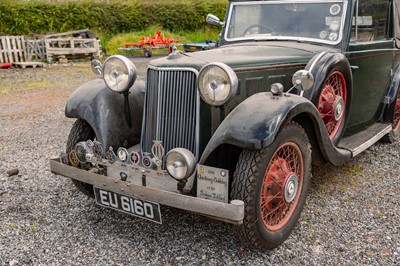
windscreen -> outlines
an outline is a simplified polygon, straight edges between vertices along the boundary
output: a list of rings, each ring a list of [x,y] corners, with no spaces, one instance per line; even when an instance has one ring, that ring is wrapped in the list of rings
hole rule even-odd
[[[263,1],[241,2],[233,3],[229,12],[227,24],[227,29],[225,37],[228,41],[252,39],[270,39],[274,40],[287,39],[302,40],[300,39],[331,43],[338,43],[341,38],[341,31],[344,21],[344,16],[346,5],[344,1]]]

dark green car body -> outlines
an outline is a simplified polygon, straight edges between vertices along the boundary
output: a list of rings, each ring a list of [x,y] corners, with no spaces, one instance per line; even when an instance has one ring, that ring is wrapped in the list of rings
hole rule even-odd
[[[343,1],[347,11],[344,17],[340,40],[332,43],[321,43],[313,39],[301,39],[289,40],[269,39],[229,40],[225,21],[221,32],[220,47],[216,49],[191,53],[174,53],[167,57],[151,61],[149,69],[178,70],[183,69],[198,73],[206,64],[214,62],[221,62],[234,69],[239,81],[239,87],[235,96],[222,107],[211,106],[198,97],[197,102],[197,143],[196,158],[200,158],[211,138],[224,119],[234,108],[254,94],[269,91],[271,85],[275,83],[282,83],[286,91],[292,87],[292,76],[298,70],[306,68],[314,57],[326,53],[333,55],[343,55],[349,64],[348,75],[348,101],[346,107],[349,113],[342,135],[349,136],[361,132],[377,122],[390,122],[394,116],[385,112],[394,101],[398,88],[394,86],[399,57],[395,33],[400,35],[397,22],[399,14],[396,9],[395,1],[379,1],[379,10],[387,9],[384,30],[379,40],[367,41],[358,41],[354,39],[355,30],[351,23],[356,7],[356,1]],[[124,142],[133,145],[132,141],[122,136],[117,144],[121,130],[112,131],[113,125],[104,126],[100,129],[95,117],[86,118],[92,126],[97,129],[99,135],[110,135],[102,138],[105,149],[109,146],[117,146]],[[76,113],[83,113],[90,116],[85,110],[76,111],[77,107],[82,108],[82,97],[76,96],[77,100],[71,99],[67,106],[66,115],[72,117],[84,117]],[[315,86],[304,95],[316,105],[315,95],[319,89]],[[245,1],[234,1],[229,1],[227,12],[227,20],[231,9],[235,5]],[[316,73],[315,78],[324,79],[327,73]],[[135,91],[133,102],[144,101],[140,99]],[[246,121],[238,121],[237,126],[246,127]],[[137,117],[141,115],[141,110],[134,110],[133,115]],[[321,142],[317,145],[324,151],[326,145]],[[136,124],[141,127],[142,120],[137,119]],[[137,127],[131,135],[138,136]],[[124,105],[110,102],[109,105],[118,106]],[[147,87],[152,82],[148,78]],[[240,149],[247,146],[239,144]],[[324,160],[333,161],[325,156]],[[247,136],[243,136],[243,141],[247,140]],[[142,87],[138,90],[149,90]],[[126,127],[123,132],[130,131]],[[324,131],[316,133],[323,135]],[[317,67],[322,68],[322,64]],[[115,139],[110,142],[110,138]]]
[[[368,127],[382,118],[385,106],[383,100],[389,94],[388,90],[392,82],[392,71],[396,69],[400,62],[399,51],[395,41],[395,18],[397,22],[398,15],[395,11],[392,1],[379,1],[390,3],[390,10],[387,22],[393,24],[387,26],[384,39],[377,41],[365,41],[361,42],[351,41],[351,20],[354,12],[348,12],[343,30],[343,38],[339,44],[329,46],[316,43],[291,41],[263,41],[253,42],[242,41],[230,42],[223,39],[225,28],[222,29],[221,47],[216,50],[206,51],[193,54],[179,55],[173,59],[169,58],[152,61],[151,65],[158,67],[191,67],[199,71],[206,64],[212,62],[224,62],[235,70],[240,81],[239,92],[235,98],[227,104],[225,111],[227,114],[240,103],[253,94],[264,91],[269,91],[270,84],[281,82],[288,90],[292,85],[292,76],[298,69],[304,69],[313,56],[325,51],[336,53],[342,53],[348,60],[352,68],[353,88],[353,94],[350,113],[346,131],[346,135],[354,134]],[[207,130],[211,127],[213,132],[219,124],[219,112],[213,112],[212,125],[200,127]],[[356,1],[348,1],[348,10],[354,10]],[[231,4],[240,1],[230,1]]]
[[[221,220],[241,225],[242,234],[251,246],[262,249],[273,248],[283,242],[294,228],[303,207],[311,174],[311,164],[331,163],[340,166],[381,139],[392,142],[400,138],[400,0],[330,0],[324,1],[290,0],[251,1],[229,0],[224,23],[211,14],[206,19],[213,24],[222,26],[218,48],[190,53],[174,50],[169,56],[150,61],[145,82],[134,82],[135,67],[124,58],[116,56],[106,61],[103,69],[111,69],[99,79],[81,86],[69,99],[66,108],[66,116],[79,119],[79,127],[72,128],[68,144],[80,140],[73,150],[67,150],[69,160],[51,160],[51,169],[55,173],[72,178],[83,193],[92,196],[94,185],[97,203],[102,200],[109,204],[107,196],[130,197],[156,209],[158,203],[195,212]],[[96,138],[100,152],[96,153],[92,141],[87,142],[73,133],[83,129],[83,124]],[[120,77],[134,77],[124,91],[117,91]],[[285,208],[275,219],[273,199]],[[183,179],[174,176],[176,169],[188,170]],[[218,89],[227,94],[223,101],[218,101]],[[71,162],[77,154],[79,162],[73,168]],[[224,190],[213,199],[213,190]],[[168,159],[169,153],[175,153],[174,159]],[[128,68],[120,71],[121,64]],[[120,63],[113,65],[111,59]]]

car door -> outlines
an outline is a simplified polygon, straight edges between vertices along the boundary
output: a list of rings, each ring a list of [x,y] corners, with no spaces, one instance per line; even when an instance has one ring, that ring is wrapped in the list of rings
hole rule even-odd
[[[363,130],[381,118],[383,106],[383,99],[389,86],[395,48],[392,28],[393,24],[392,20],[393,16],[392,0],[355,0],[355,7],[353,17],[351,36],[348,52],[346,53],[353,71],[353,94],[351,107],[347,130],[346,134],[351,134]]]

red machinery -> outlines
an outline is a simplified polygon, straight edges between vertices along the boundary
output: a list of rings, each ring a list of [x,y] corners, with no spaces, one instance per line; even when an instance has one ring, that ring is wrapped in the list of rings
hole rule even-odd
[[[119,50],[143,50],[145,58],[146,57],[151,57],[152,55],[152,49],[167,48],[168,48],[168,53],[172,52],[171,51],[171,43],[179,43],[179,40],[170,38],[169,35],[167,38],[163,38],[160,30],[156,30],[155,36],[147,36],[149,37],[142,36],[142,40],[138,42],[134,43],[128,43],[124,44],[124,48],[119,48]]]

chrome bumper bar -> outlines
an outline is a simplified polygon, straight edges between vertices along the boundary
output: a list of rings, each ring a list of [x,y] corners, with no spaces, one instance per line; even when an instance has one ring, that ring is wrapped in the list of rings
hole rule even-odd
[[[150,201],[164,205],[181,209],[211,217],[211,218],[235,224],[242,224],[244,217],[244,203],[240,200],[233,200],[229,203],[225,203],[166,191],[162,190],[134,184],[128,181],[123,181],[110,177],[93,173],[61,163],[59,158],[52,158],[50,161],[50,169],[52,173],[63,176],[96,186],[97,187],[120,194],[147,201]]]

